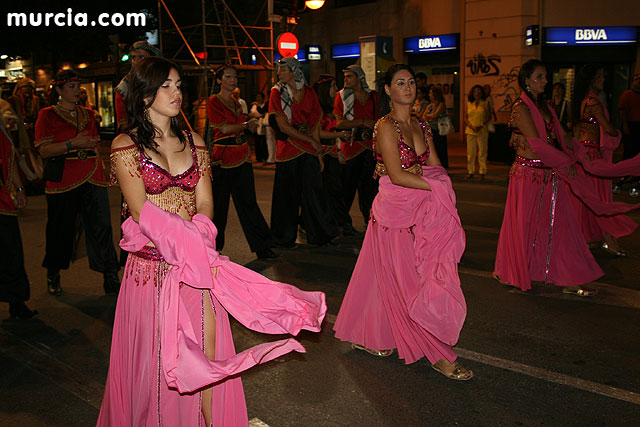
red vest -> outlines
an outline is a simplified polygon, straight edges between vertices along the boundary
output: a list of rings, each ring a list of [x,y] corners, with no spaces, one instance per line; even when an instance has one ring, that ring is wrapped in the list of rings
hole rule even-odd
[[[62,116],[55,107],[48,107],[40,111],[36,124],[36,135],[35,146],[38,147],[46,143],[63,144],[82,132],[86,132],[87,136],[99,136],[93,110],[83,107],[77,107],[77,120]],[[109,186],[104,170],[104,166],[97,147],[93,150],[71,149],[65,162],[63,176],[61,182],[46,181],[45,193],[50,194],[60,193],[72,190],[87,182],[100,186]],[[96,155],[87,155],[88,151],[93,151]]]
[[[236,167],[250,160],[250,148],[243,130],[234,133],[226,134],[222,132],[222,127],[226,124],[239,124],[244,123],[247,119],[239,103],[234,100],[235,112],[224,105],[217,95],[213,95],[208,99],[207,106],[207,113],[210,126],[213,132],[213,146],[211,154],[211,162],[212,166],[219,165],[223,168],[229,168]]]
[[[302,133],[312,135],[320,124],[320,120],[322,115],[322,111],[316,94],[310,86],[304,86],[304,95],[302,101],[298,103],[292,100],[291,109],[291,120],[289,120],[282,108],[280,91],[276,88],[272,89],[269,102],[269,112],[277,114],[281,116]],[[294,138],[289,137],[285,140],[277,139],[276,162],[288,161],[296,158],[305,153],[316,155],[317,153],[311,144]]]

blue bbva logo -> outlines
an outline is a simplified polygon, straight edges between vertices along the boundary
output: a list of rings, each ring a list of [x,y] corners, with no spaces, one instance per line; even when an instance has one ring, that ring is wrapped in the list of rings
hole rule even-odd
[[[607,34],[605,29],[575,29],[575,40],[586,41],[590,41],[607,40]]]

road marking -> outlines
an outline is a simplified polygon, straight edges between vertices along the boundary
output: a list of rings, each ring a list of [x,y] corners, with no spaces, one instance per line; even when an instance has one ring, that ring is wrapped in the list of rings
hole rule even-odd
[[[556,289],[552,291],[545,292],[544,288],[530,293],[531,296],[551,298],[583,302],[588,303],[621,307],[628,308],[640,309],[640,291],[597,281],[588,285],[597,287],[599,292],[596,296],[587,298],[568,294],[564,294]],[[459,273],[484,278],[493,279],[492,272],[482,270],[478,270],[464,267],[459,267]],[[515,293],[523,293],[515,288],[509,291]]]
[[[539,379],[574,388],[639,405],[640,405],[640,394],[626,390],[621,389],[578,378],[536,367],[531,366],[456,347],[454,349],[460,357],[487,365],[509,370],[518,373]]]

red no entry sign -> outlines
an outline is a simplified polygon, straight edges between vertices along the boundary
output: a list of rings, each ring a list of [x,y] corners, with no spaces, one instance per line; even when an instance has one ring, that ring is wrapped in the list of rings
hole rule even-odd
[[[278,51],[283,57],[294,57],[297,53],[299,49],[299,43],[297,38],[292,32],[286,32],[281,34],[278,38],[276,43]]]

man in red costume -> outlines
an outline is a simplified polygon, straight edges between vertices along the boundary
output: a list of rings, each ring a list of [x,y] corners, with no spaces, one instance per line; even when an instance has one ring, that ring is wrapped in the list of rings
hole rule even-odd
[[[378,188],[377,182],[373,177],[375,166],[375,161],[372,150],[373,128],[378,118],[378,97],[376,91],[370,89],[367,84],[364,72],[360,66],[352,65],[344,69],[344,88],[336,95],[334,113],[336,117],[337,129],[350,130],[353,136],[353,141],[342,143],[341,150],[346,159],[342,180],[344,204],[347,210],[343,215],[347,222],[342,226],[344,235],[351,235],[355,233],[350,217],[348,213],[358,190],[359,206],[366,224],[369,218],[369,213]]]
[[[0,120],[0,272],[0,301],[8,302],[10,306],[10,314],[12,318],[29,319],[37,315],[37,311],[30,311],[24,302],[30,298],[30,287],[24,265],[24,258],[22,242],[17,217],[17,208],[25,208],[27,201],[24,188],[16,167],[16,153],[2,122]]]

